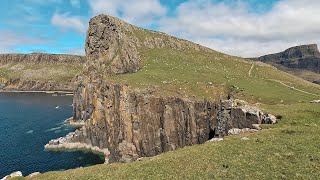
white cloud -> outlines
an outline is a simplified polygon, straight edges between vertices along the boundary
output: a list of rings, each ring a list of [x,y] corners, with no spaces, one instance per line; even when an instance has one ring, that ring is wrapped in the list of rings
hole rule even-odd
[[[164,16],[166,13],[166,8],[161,4],[159,0],[129,0],[125,1],[119,0],[111,0],[107,1],[103,0],[89,0],[89,3],[91,8],[94,15],[101,14],[107,14],[120,17],[126,21],[140,25],[145,25],[153,22],[154,19],[158,17]]]
[[[51,23],[55,26],[59,27],[62,30],[73,30],[77,31],[81,33],[84,33],[86,30],[87,29],[85,24],[84,23],[81,19],[80,17],[74,16],[70,16],[67,14],[59,14],[55,13],[52,17],[51,19]]]
[[[237,1],[237,3],[229,6],[225,3],[217,3],[207,0],[190,0],[183,3],[177,8],[175,17],[163,17],[160,23],[160,30],[175,35],[192,40],[215,49],[234,55],[247,56],[256,56],[266,54],[283,50],[291,46],[296,45],[310,43],[320,43],[320,13],[319,9],[320,5],[320,1],[316,0],[283,0],[276,3],[271,10],[264,13],[253,13],[249,11],[248,6],[244,1]]]
[[[74,7],[76,8],[80,8],[80,0],[70,0],[70,4]]]
[[[64,49],[64,52],[70,54],[76,55],[80,55],[85,56],[85,52],[84,48],[71,48],[69,49]]]
[[[0,53],[11,53],[15,51],[15,49],[14,48],[18,46],[35,45],[42,45],[50,42],[50,40],[49,39],[41,38],[42,37],[36,38],[25,35],[19,34],[20,33],[15,33],[11,31],[6,31],[0,30]]]

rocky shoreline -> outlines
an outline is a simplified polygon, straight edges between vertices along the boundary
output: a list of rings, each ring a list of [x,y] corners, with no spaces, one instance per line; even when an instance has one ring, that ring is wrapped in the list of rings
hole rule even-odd
[[[73,92],[71,91],[28,91],[12,90],[6,90],[0,89],[0,93],[39,93],[54,94],[63,94],[72,96],[73,94]]]
[[[61,137],[57,139],[50,140],[44,147],[47,150],[86,150],[90,151],[94,153],[101,154],[104,156],[105,160],[104,164],[108,164],[109,162],[110,151],[106,148],[100,148],[96,146],[93,146],[89,144],[77,142],[74,141],[75,138],[76,140],[78,136],[79,138],[80,130],[75,130],[77,131],[71,132],[64,137]]]
[[[66,118],[65,123],[69,126],[77,128],[80,128],[84,126],[85,126],[85,121],[77,121],[72,118],[74,117],[71,117],[67,119]]]

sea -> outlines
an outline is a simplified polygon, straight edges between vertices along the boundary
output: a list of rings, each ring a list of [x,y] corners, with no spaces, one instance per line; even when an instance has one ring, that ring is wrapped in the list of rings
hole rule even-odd
[[[77,151],[73,152],[57,151],[48,151],[44,149],[44,145],[53,139],[64,136],[75,129],[66,125],[64,120],[72,116],[72,96],[54,96],[44,93],[0,93],[0,178],[13,172],[20,171],[26,176],[31,173],[36,172],[60,171],[80,167],[84,167],[97,164],[101,164],[105,161],[102,156],[87,152],[83,152]]]

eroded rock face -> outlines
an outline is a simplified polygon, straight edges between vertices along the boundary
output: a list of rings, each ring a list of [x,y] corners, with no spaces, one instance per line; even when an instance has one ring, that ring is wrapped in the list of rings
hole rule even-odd
[[[228,134],[228,131],[233,128],[254,128],[253,124],[270,123],[266,118],[271,116],[264,113],[260,110],[247,104],[243,105],[244,101],[240,101],[229,100],[217,102],[201,101],[192,101],[175,97],[157,97],[148,92],[139,92],[131,90],[128,86],[124,85],[110,84],[102,81],[94,83],[86,82],[75,91],[74,102],[74,119],[78,119],[86,122],[87,124],[84,128],[82,137],[76,139],[83,143],[88,143],[101,148],[107,148],[110,152],[110,161],[128,162],[135,160],[139,157],[145,157],[154,156],[164,152],[191,145],[204,143],[210,139],[216,137],[222,137]]]
[[[137,39],[132,38],[128,36],[128,32],[133,32],[137,28],[113,17],[103,15],[99,15],[90,20],[89,24],[89,28],[87,32],[86,42],[85,47],[86,53],[88,60],[88,69],[93,68],[99,67],[101,71],[99,72],[110,73],[121,73],[136,72],[140,67],[140,62],[141,60],[137,50]]]

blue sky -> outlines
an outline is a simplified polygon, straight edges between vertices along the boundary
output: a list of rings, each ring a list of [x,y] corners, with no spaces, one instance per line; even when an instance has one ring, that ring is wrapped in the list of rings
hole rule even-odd
[[[316,0],[228,0],[122,0],[2,0],[0,8],[0,53],[27,53],[36,52],[59,53],[84,54],[85,33],[89,19],[95,15],[103,13],[113,15],[133,24],[146,28],[161,31],[190,40],[229,54],[243,56],[256,56],[279,51],[295,45],[320,42],[320,2]]]

